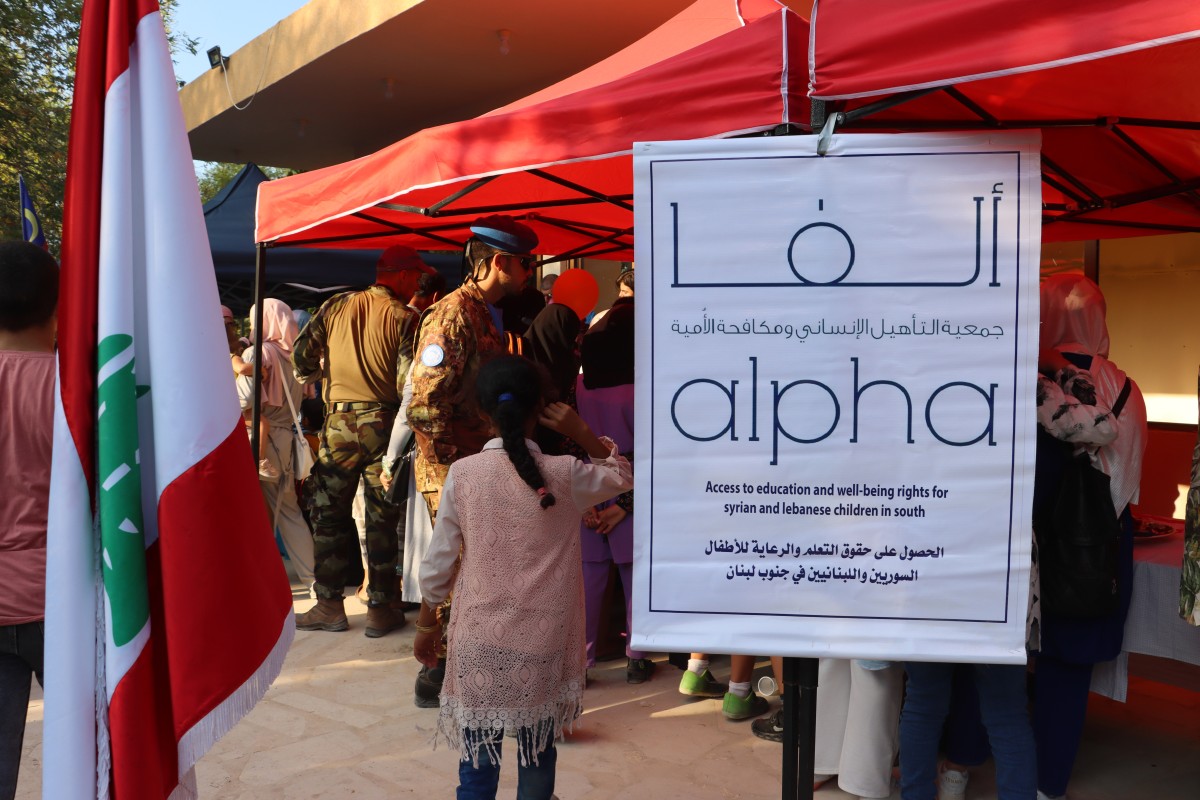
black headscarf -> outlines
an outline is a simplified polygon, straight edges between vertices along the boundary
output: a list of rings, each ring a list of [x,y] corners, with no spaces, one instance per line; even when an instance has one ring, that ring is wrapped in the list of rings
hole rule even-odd
[[[616,300],[609,311],[583,338],[581,346],[581,356],[584,385],[590,389],[603,388],[634,383],[634,301],[632,297],[621,297]]]
[[[537,314],[527,331],[522,335],[524,355],[547,370],[560,400],[567,397],[568,392],[574,384],[579,368],[578,357],[576,351],[576,341],[580,328],[580,320],[573,310],[562,304],[550,304]]]

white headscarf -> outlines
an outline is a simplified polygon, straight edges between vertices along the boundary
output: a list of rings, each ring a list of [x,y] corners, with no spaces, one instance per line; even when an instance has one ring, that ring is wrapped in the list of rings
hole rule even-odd
[[[1090,371],[1096,390],[1096,406],[1103,410],[1111,409],[1117,402],[1128,376],[1109,360],[1109,337],[1105,320],[1106,306],[1100,287],[1078,272],[1048,276],[1041,284],[1041,348],[1092,356]],[[1128,503],[1137,501],[1146,439],[1146,411],[1140,388],[1130,379],[1130,393],[1119,417],[1110,420],[1117,431],[1117,438],[1092,454],[1093,462],[1110,477],[1114,507],[1120,513]]]

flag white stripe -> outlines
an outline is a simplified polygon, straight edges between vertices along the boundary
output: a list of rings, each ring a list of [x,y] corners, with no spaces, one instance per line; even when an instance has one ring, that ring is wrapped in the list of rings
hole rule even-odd
[[[170,203],[152,202],[137,210],[143,229],[146,251],[137,263],[135,307],[144,312],[145,337],[137,343],[139,384],[150,384],[149,403],[153,416],[153,454],[143,445],[142,476],[147,486],[153,477],[156,498],[178,477],[220,446],[237,425],[241,414],[234,391],[196,392],[193,387],[233,387],[210,249],[190,153],[179,145],[188,141],[175,82],[163,78],[174,74],[169,54],[161,45],[163,34],[160,15],[152,14],[140,21],[129,74],[139,102],[133,133],[141,159],[133,165],[135,195],[144,198],[172,198]],[[185,357],[177,349],[179,342],[200,342]]]
[[[45,664],[45,695],[43,733],[43,762],[71,767],[43,771],[43,797],[47,799],[95,797],[96,785],[96,623],[97,572],[94,553],[95,539],[89,492],[75,445],[66,424],[58,389],[55,393],[53,458],[48,521],[47,572],[54,580],[47,582]]]

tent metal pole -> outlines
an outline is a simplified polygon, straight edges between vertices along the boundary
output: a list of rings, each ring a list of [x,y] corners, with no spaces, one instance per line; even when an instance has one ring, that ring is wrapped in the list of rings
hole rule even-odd
[[[1043,182],[1056,189],[1079,205],[1087,205],[1090,201],[1084,196],[1043,170],[1042,177]]]
[[[621,197],[603,194],[571,181],[558,177],[539,169],[529,169],[527,172],[554,184],[562,186],[594,199],[612,204],[629,211],[633,211],[633,205]]]
[[[810,118],[812,134],[819,133],[824,126],[827,113],[825,101],[814,99],[811,101]]]
[[[445,219],[451,216],[464,216],[494,213],[530,210],[544,208],[551,208],[567,206],[593,205],[603,203],[608,203],[619,206],[632,198],[632,194],[597,198],[587,197],[541,200],[534,202],[499,203],[482,206],[456,208],[438,215],[436,219]]]
[[[498,176],[493,175],[482,178],[473,182],[468,186],[456,191],[425,209],[421,213],[430,216],[438,216],[441,209],[468,194],[488,184]]]
[[[1076,222],[1082,224],[1113,227],[1124,227],[1166,233],[1200,233],[1200,226],[1190,226],[1111,219],[1092,219],[1087,217],[1059,215],[1060,216],[1043,216],[1043,226],[1059,222]]]
[[[844,115],[843,120],[845,124],[897,106],[930,93],[938,91],[943,87],[932,87],[932,88],[914,91],[890,96],[857,108],[842,112]],[[826,115],[825,101],[813,100],[813,133],[818,132],[824,124]],[[817,104],[821,104],[820,118],[821,118],[820,126],[817,125]]]
[[[461,246],[457,241],[434,234],[429,229],[419,230],[372,215],[365,212],[355,212],[352,216],[401,233],[408,233],[421,236],[433,241],[451,245],[456,248]]]
[[[944,89],[946,94],[965,107],[989,125],[998,126],[1002,125],[999,119],[985,110],[984,108],[969,98],[960,90],[954,86],[946,86]]]
[[[1092,200],[1092,202],[1098,205],[1104,205],[1104,199],[1097,193],[1058,164],[1046,157],[1043,152],[1041,159],[1044,167],[1043,173],[1047,167],[1060,177],[1065,180]]]
[[[783,657],[783,674],[783,800],[812,800],[815,763],[816,708],[816,691],[818,682],[819,660],[814,658]]]
[[[259,428],[261,416],[261,388],[263,375],[262,342],[261,334],[263,322],[263,296],[265,289],[265,254],[267,246],[265,243],[256,243],[256,263],[254,297],[254,317],[252,329],[255,333],[252,344],[254,353],[253,370],[253,385],[251,431],[250,436],[252,452],[256,467],[260,457],[262,443],[259,439]]]
[[[1114,124],[1110,128],[1111,132],[1144,160],[1155,168],[1166,177],[1177,184],[1181,182],[1181,178],[1163,164],[1151,154],[1118,125]],[[1193,192],[1189,192],[1193,200],[1200,200],[1200,196]]]

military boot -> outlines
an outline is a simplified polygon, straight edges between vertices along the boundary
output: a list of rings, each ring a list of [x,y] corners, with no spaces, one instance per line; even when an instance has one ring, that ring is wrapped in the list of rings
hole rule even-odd
[[[403,611],[395,610],[389,604],[372,605],[368,606],[366,623],[365,636],[369,638],[379,638],[391,631],[399,629],[406,625],[406,620]]]
[[[319,597],[315,606],[305,613],[296,615],[295,620],[297,630],[321,630],[334,632],[348,630],[348,623],[344,608],[343,598],[330,599]]]

